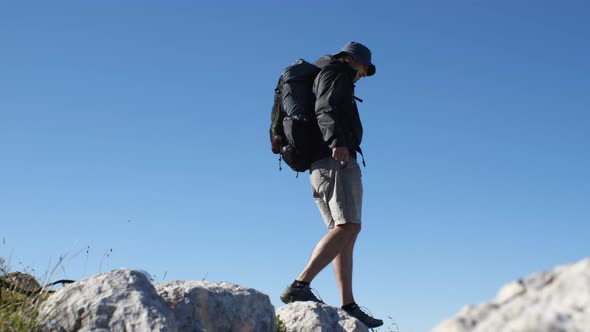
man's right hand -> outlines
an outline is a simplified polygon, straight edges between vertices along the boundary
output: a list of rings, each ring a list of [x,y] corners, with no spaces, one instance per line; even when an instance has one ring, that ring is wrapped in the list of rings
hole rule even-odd
[[[332,149],[332,157],[341,163],[343,166],[347,164],[349,159],[349,151],[347,147],[336,147]]]

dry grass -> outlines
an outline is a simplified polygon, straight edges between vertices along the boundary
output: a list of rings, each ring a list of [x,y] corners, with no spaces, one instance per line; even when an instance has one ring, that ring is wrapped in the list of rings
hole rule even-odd
[[[48,294],[46,293],[27,295],[20,292],[16,291],[14,287],[5,287],[8,282],[13,283],[10,277],[9,269],[6,265],[4,259],[0,257],[0,279],[4,281],[0,290],[0,331],[40,331],[40,327],[37,321],[39,304],[47,298]]]

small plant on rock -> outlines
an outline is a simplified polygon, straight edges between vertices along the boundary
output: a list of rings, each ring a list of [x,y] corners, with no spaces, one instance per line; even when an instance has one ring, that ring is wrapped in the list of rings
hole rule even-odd
[[[282,320],[280,319],[280,315],[277,315],[276,318],[276,322],[277,332],[286,332],[287,330],[286,326]]]

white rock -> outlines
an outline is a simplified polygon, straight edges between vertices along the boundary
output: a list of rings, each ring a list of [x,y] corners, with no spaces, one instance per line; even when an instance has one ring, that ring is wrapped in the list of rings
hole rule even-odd
[[[590,332],[590,259],[586,259],[575,264],[561,266],[549,271],[534,274],[522,280],[518,280],[503,287],[498,294],[495,300],[475,307],[471,306],[466,307],[454,317],[442,323],[433,330],[433,332],[554,332],[558,331],[569,332]]]
[[[43,326],[43,331],[98,331],[102,330],[119,331],[177,331],[176,325],[170,310],[164,306],[163,302],[152,285],[143,273],[131,270],[115,270],[109,273],[99,274],[64,287],[51,296],[41,305],[39,319]]]
[[[347,314],[344,310],[315,302],[308,301],[306,302],[295,302],[288,305],[277,310],[277,315],[281,321],[285,324],[287,332],[368,332],[369,330],[366,326],[354,318]]]
[[[223,282],[217,283],[203,281],[173,281],[154,285],[156,290],[166,302],[172,311],[180,331],[263,331],[276,332],[276,327],[275,311],[267,295],[253,289],[241,287],[237,285]]]
[[[64,287],[48,298],[41,306],[39,320],[43,327],[43,331],[75,331],[134,332],[154,331],[235,332],[276,332],[275,310],[267,296],[253,289],[244,288],[233,284],[196,281],[176,281],[153,285],[143,271],[121,269],[97,275]]]

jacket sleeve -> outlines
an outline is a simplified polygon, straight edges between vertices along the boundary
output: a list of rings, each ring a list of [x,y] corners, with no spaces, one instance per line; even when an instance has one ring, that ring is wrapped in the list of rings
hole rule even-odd
[[[342,115],[341,113],[342,105],[346,102],[351,102],[352,94],[351,90],[352,82],[346,73],[336,70],[327,68],[319,73],[314,83],[314,90],[316,97],[315,110],[318,123],[320,129],[324,140],[330,149],[347,146],[346,137],[342,131],[341,120]]]

